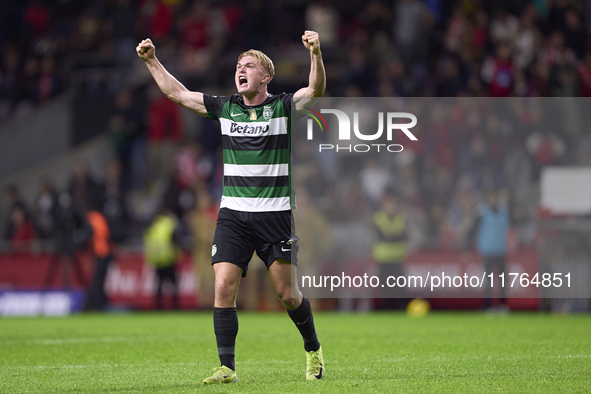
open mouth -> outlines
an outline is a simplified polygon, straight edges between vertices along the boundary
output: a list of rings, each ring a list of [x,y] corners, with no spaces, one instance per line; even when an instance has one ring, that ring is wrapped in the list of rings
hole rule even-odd
[[[239,78],[239,86],[242,87],[247,85],[248,83],[247,79],[245,78],[247,77],[241,76]]]

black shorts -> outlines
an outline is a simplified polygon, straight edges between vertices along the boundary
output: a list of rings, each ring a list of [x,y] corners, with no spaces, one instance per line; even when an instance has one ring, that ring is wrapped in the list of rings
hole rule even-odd
[[[248,212],[238,211],[226,208],[221,208],[219,214],[212,249],[212,265],[218,262],[229,262],[243,269],[242,276],[246,276],[247,269],[254,251],[268,269],[275,260],[282,259],[294,265],[297,264],[298,239],[295,234],[292,211],[264,212]]]

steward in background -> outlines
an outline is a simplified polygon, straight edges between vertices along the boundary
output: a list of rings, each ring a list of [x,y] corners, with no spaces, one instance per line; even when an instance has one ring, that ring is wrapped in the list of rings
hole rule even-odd
[[[163,308],[162,297],[163,283],[168,280],[174,287],[172,295],[173,308],[178,310],[178,286],[177,281],[176,266],[181,256],[180,243],[180,229],[178,221],[176,217],[169,208],[163,208],[160,213],[155,218],[150,226],[144,233],[144,253],[146,262],[155,269],[157,280],[156,286],[155,301],[156,306],[159,310]]]
[[[376,233],[377,240],[372,247],[372,257],[379,267],[380,282],[384,284],[389,276],[397,277],[403,274],[403,266],[406,256],[406,220],[404,214],[401,209],[399,201],[396,195],[390,191],[386,191],[382,198],[381,209],[374,214],[373,219],[373,223]],[[378,305],[380,309],[390,309],[396,307],[403,307],[402,293],[392,293],[399,288],[385,288],[386,290],[379,301]],[[398,300],[392,300],[394,296]]]

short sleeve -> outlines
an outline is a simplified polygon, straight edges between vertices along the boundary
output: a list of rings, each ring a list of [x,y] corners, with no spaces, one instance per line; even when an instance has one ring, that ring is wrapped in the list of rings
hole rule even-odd
[[[207,113],[207,118],[214,120],[219,120],[224,104],[229,101],[229,97],[225,96],[215,96],[204,94],[204,103]]]
[[[283,93],[280,99],[290,120],[297,121],[302,117],[297,111],[296,108],[294,100],[294,93]]]

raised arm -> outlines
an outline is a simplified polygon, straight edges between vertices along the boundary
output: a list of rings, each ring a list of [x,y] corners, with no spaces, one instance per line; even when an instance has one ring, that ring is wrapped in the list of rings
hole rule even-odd
[[[305,47],[310,51],[311,59],[311,66],[308,86],[297,91],[294,96],[294,100],[296,104],[296,108],[299,112],[305,107],[314,105],[317,99],[324,94],[326,87],[326,83],[325,70],[322,58],[318,33],[313,31],[306,31],[302,37],[302,41]]]
[[[202,116],[207,116],[207,111],[205,107],[203,93],[190,91],[164,68],[155,55],[155,47],[150,39],[146,39],[139,43],[136,49],[138,56],[144,61],[157,84],[165,95],[171,100],[197,113]]]

